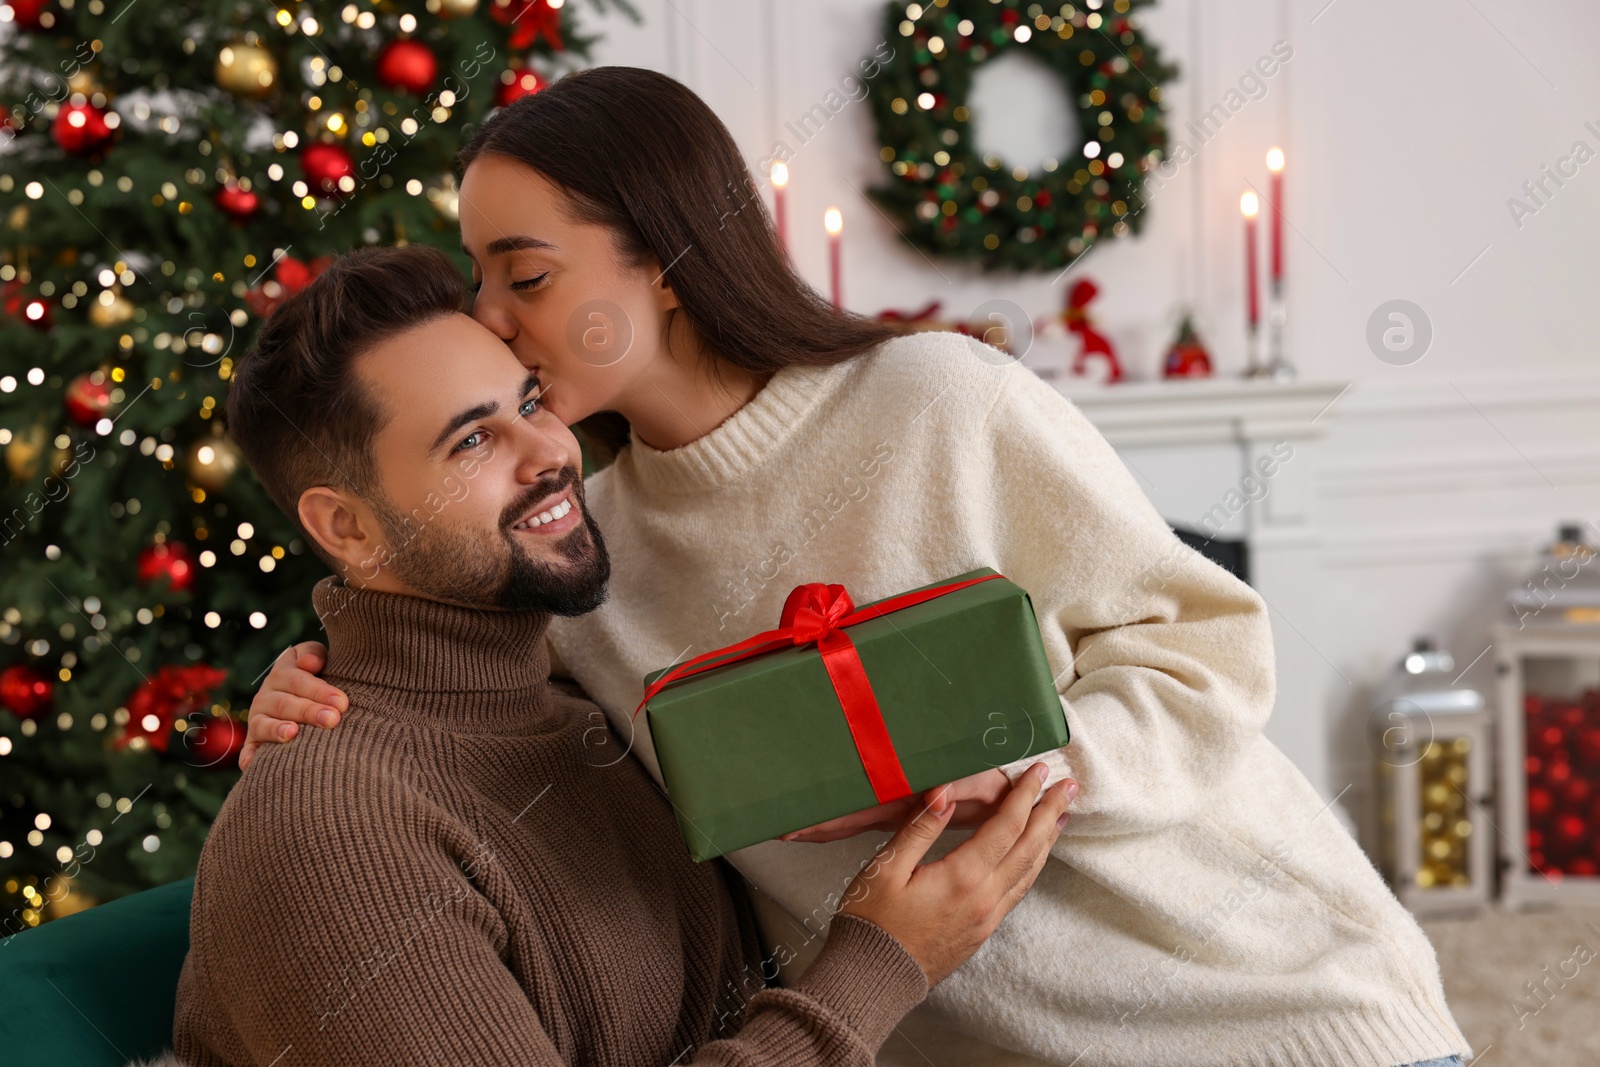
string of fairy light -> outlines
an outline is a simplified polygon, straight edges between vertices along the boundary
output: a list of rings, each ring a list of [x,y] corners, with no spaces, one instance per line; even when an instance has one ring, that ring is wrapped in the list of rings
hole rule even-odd
[[[587,42],[569,57],[563,0],[430,0],[415,14],[365,0],[314,10],[311,4],[269,4],[255,30],[225,30],[221,41],[198,29],[178,42],[188,62],[208,64],[220,93],[201,91],[202,106],[185,108],[178,94],[128,92],[128,87],[164,89],[171,83],[156,60],[108,55],[105,41],[89,39],[83,65],[60,76],[60,99],[0,110],[4,137],[33,137],[40,129],[82,167],[27,173],[34,152],[0,160],[0,191],[13,201],[2,222],[13,235],[29,232],[31,212],[75,212],[98,232],[91,215],[117,202],[153,215],[147,233],[179,233],[163,216],[214,216],[241,226],[275,206],[275,226],[243,231],[248,245],[227,256],[233,266],[186,265],[176,243],[146,238],[96,254],[92,239],[61,257],[21,244],[5,251],[0,267],[6,314],[44,334],[64,315],[107,332],[109,358],[69,380],[44,358],[0,376],[0,399],[12,400],[0,440],[12,478],[67,477],[85,440],[104,453],[95,463],[151,463],[184,476],[192,513],[158,520],[137,562],[141,585],[165,577],[170,592],[185,589],[205,570],[239,564],[268,575],[308,550],[285,529],[283,540],[235,514],[218,494],[244,464],[222,429],[219,409],[235,365],[230,353],[247,329],[320,268],[291,258],[300,249],[408,239],[405,206],[391,202],[392,233],[377,230],[382,213],[345,209],[386,191],[425,201],[420,218],[454,221],[459,195],[439,149],[402,158],[384,153],[543,89],[552,70],[582,64]],[[262,632],[271,622],[264,606],[246,605],[234,618],[208,604],[166,604],[156,592],[112,607],[96,596],[68,597],[69,619],[44,631],[15,604],[0,610],[0,645],[20,645],[30,658],[5,669],[41,667],[23,689],[43,687],[42,712],[21,712],[17,734],[0,738],[0,757],[13,756],[13,737],[36,737],[46,726],[120,732],[118,746],[165,749],[167,731],[188,732],[184,716],[144,711],[138,695],[177,664],[142,664],[136,628],[193,619],[152,636],[203,671],[202,633],[234,626]],[[72,681],[86,655],[115,649],[145,679],[132,697],[88,714],[50,708],[50,686]],[[16,33],[67,32],[62,13],[107,14],[104,0],[0,0],[0,17]],[[185,442],[174,413],[160,429],[135,429],[123,416],[150,397],[197,402],[201,433]],[[153,805],[154,831],[138,839],[144,852],[156,852],[173,816],[161,802],[103,792],[94,801],[114,821],[138,803]],[[31,827],[0,842],[0,860],[64,830],[60,811],[30,810]],[[483,14],[503,29],[461,39],[486,41],[472,55],[438,24]],[[23,896],[28,925],[41,922],[45,901],[37,877],[7,880],[5,891]],[[169,505],[128,492],[104,504],[113,521]],[[131,164],[164,142],[178,161],[154,181]],[[206,698],[183,708],[226,718],[231,705]],[[47,428],[47,413],[66,404],[66,429]],[[362,156],[401,160],[372,171],[355,163]],[[58,537],[42,547],[45,562],[63,560]],[[259,234],[274,239],[270,252],[246,250]],[[106,827],[95,826],[81,840],[99,845]],[[64,845],[52,851],[62,865],[73,857]],[[384,35],[371,62],[373,31]],[[171,779],[183,789],[186,767]]]
[[[1143,175],[1161,159],[1167,137],[1161,115],[1162,83],[1176,74],[1142,36],[1136,9],[1144,0],[1092,0],[1054,5],[1003,0],[937,0],[889,7],[884,33],[904,43],[867,85],[877,119],[881,159],[895,180],[872,191],[875,200],[899,220],[904,234],[919,246],[972,259],[989,268],[1042,269],[1064,265],[1104,234],[1124,235],[1138,225]],[[987,60],[1021,47],[1061,75],[1085,132],[1080,159],[1045,158],[1036,172],[974,146],[976,113],[969,102],[974,72]]]

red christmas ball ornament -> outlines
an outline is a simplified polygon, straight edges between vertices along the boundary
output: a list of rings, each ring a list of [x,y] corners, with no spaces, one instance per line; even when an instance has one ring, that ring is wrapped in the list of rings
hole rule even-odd
[[[66,152],[76,155],[89,155],[99,150],[110,141],[115,123],[109,112],[87,103],[75,104],[64,104],[58,110],[52,129],[52,135],[56,143]]]
[[[188,750],[190,761],[199,766],[220,769],[231,769],[237,765],[238,755],[246,740],[246,730],[244,724],[229,716],[207,715],[194,715],[189,720],[189,726],[183,735],[183,742]]]
[[[1567,866],[1567,873],[1584,877],[1594,877],[1599,869],[1594,860],[1586,857],[1580,857],[1571,861]]]
[[[379,81],[391,90],[422,95],[433,85],[438,73],[438,63],[433,51],[416,39],[402,39],[391,42],[383,47],[377,58],[376,71]]]
[[[1568,814],[1560,817],[1556,823],[1557,836],[1565,843],[1575,843],[1583,838],[1586,827],[1584,820],[1580,816]]]
[[[0,4],[0,22],[9,21],[22,30],[32,31],[45,27],[45,16],[50,0],[7,0],[6,4]],[[53,14],[49,22],[53,25],[54,19]]]
[[[176,542],[167,542],[149,546],[141,552],[138,558],[138,579],[146,585],[163,578],[168,579],[172,592],[183,592],[193,585],[195,569],[186,546]]]
[[[51,302],[39,296],[26,293],[20,283],[14,281],[5,286],[4,307],[7,314],[42,331],[48,329],[52,323]]]
[[[501,83],[496,92],[496,106],[504,107],[524,97],[533,95],[546,87],[547,83],[532,69],[523,68],[504,71],[500,79]]]
[[[49,709],[52,697],[53,685],[49,679],[25,664],[15,664],[0,671],[0,706],[22,718],[30,718]]]
[[[85,373],[74,379],[69,385],[64,396],[65,406],[70,417],[78,424],[85,427],[93,427],[111,407],[111,387],[102,379],[97,382],[94,374]]]
[[[214,199],[219,209],[236,222],[247,220],[256,213],[260,204],[260,198],[255,192],[241,188],[237,183],[229,182],[219,189]]]
[[[341,188],[341,179],[353,178],[354,164],[348,153],[341,145],[320,142],[309,145],[301,154],[300,161],[306,178],[313,191],[322,196],[337,198],[350,190]]]
[[[1533,788],[1528,790],[1527,805],[1530,815],[1537,817],[1543,816],[1549,813],[1552,807],[1552,796],[1548,790],[1541,788]]]
[[[1580,777],[1572,777],[1562,785],[1560,793],[1564,806],[1571,808],[1581,807],[1590,797],[1592,790],[1591,784],[1585,779]]]

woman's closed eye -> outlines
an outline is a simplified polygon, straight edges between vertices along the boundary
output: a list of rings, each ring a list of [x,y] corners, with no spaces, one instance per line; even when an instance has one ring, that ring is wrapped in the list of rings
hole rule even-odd
[[[548,272],[532,278],[510,282],[507,287],[514,291],[529,291],[538,287],[548,276]],[[469,292],[475,297],[481,292],[484,282],[479,279],[471,282]]]

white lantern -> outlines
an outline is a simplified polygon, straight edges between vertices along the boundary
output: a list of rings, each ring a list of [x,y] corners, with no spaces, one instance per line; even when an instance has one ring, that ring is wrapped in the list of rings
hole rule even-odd
[[[1497,731],[1500,782],[1498,810],[1503,900],[1510,907],[1557,902],[1600,902],[1600,566],[1596,565],[1596,551],[1578,525],[1562,526],[1557,541],[1546,550],[1541,568],[1510,595],[1511,620],[1495,627],[1494,640],[1498,676]]]
[[[1371,719],[1373,747],[1378,756],[1381,863],[1398,897],[1418,916],[1474,911],[1487,905],[1492,894],[1494,848],[1488,819],[1490,767],[1487,701],[1479,691],[1454,685],[1455,664],[1451,655],[1420,639],[1382,690]]]

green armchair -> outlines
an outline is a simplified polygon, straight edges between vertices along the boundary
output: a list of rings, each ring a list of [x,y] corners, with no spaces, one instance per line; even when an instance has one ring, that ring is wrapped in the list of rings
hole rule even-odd
[[[8,1063],[59,1063],[95,1067],[119,1067],[139,1058],[155,1057],[171,1046],[177,981],[188,949],[190,905],[194,882],[192,878],[129,896],[0,940],[0,988],[8,991],[14,1007],[0,1014],[0,1046]]]

